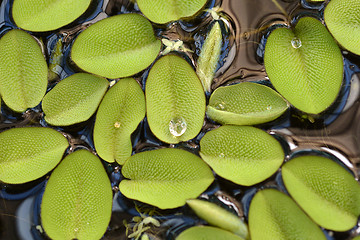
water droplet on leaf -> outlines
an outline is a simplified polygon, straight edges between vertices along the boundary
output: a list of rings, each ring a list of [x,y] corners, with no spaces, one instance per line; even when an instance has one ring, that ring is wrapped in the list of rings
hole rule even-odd
[[[119,122],[115,122],[114,125],[115,128],[120,128],[121,123]]]
[[[219,110],[225,110],[225,103],[224,102],[216,104],[215,108]]]
[[[176,137],[178,137],[184,134],[187,128],[187,124],[184,118],[180,117],[175,117],[177,118],[172,119],[169,124],[169,130],[172,135]]]
[[[302,45],[302,43],[300,39],[296,37],[292,39],[291,42],[293,48],[297,49],[301,47]]]

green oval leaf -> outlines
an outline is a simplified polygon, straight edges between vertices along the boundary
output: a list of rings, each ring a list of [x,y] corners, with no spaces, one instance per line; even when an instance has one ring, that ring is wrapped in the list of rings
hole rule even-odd
[[[112,190],[110,182],[105,170],[101,162],[97,157],[86,150],[79,150],[67,156],[52,173],[46,186],[41,205],[41,221],[45,231],[51,239],[100,239],[105,232],[110,221],[112,206]]]
[[[77,37],[73,45],[71,55],[72,59],[79,67],[88,72],[108,78],[115,78],[128,77],[145,69],[154,61],[160,51],[161,41],[156,39],[152,26],[146,18],[138,14],[123,14],[110,17],[102,20],[94,24],[88,28]]]
[[[179,20],[181,18],[193,16],[196,13],[204,6],[207,1],[205,0],[175,0],[171,1],[165,0],[137,0],[137,3],[141,11],[147,18],[153,22],[162,24],[167,22]]]
[[[49,124],[59,126],[67,126],[88,120],[95,112],[102,98],[106,91],[109,84],[106,79],[85,73],[78,73],[72,75],[61,81],[49,92],[45,96],[42,103],[42,108],[45,114],[45,119]]]
[[[295,239],[322,240],[326,240],[325,236],[321,230],[297,205],[292,199],[280,191],[273,189],[267,189],[257,192],[251,202],[249,212],[249,226],[251,238],[253,240],[291,240]]]
[[[113,162],[115,161],[122,165],[131,155],[132,150],[131,135],[145,116],[145,99],[143,91],[137,82],[132,78],[127,78],[119,80],[106,94],[99,107],[96,117],[94,129],[94,142],[96,150],[100,157],[108,162]]]
[[[218,20],[213,25],[205,41],[200,53],[197,67],[196,72],[202,84],[205,91],[207,92],[211,92],[211,86],[220,56],[222,44],[222,34],[220,25]]]
[[[269,134],[257,128],[246,126],[222,126],[217,129],[207,132],[200,142],[200,155],[205,162],[207,162],[218,175],[235,183],[240,185],[251,186],[264,180],[274,174],[283,162],[284,158],[284,152],[279,142]]]
[[[196,226],[187,229],[180,234],[176,239],[177,240],[197,240],[201,239],[212,240],[244,240],[244,239],[227,231],[223,230],[222,229],[208,226]]]
[[[266,71],[272,83],[278,92],[283,96],[295,107],[306,113],[317,114],[328,108],[335,100],[339,92],[343,77],[343,59],[339,48],[330,34],[320,21],[310,17],[305,17],[300,19],[293,31],[286,28],[279,28],[273,31],[268,38],[265,48],[264,62]]]
[[[327,26],[329,30],[334,37],[343,47],[352,52],[356,54],[360,55],[360,37],[360,20],[359,16],[360,8],[360,2],[356,0],[349,0],[345,1],[341,0],[332,0],[326,7],[324,13],[324,19]]]
[[[249,238],[248,237],[248,230],[247,226],[239,217],[219,206],[217,204],[202,200],[195,199],[191,199],[186,201],[186,202],[198,216],[208,222],[209,224],[223,229],[234,233],[245,239]]]
[[[0,93],[3,100],[8,107],[17,112],[22,112],[29,108],[37,106],[41,101],[46,92],[48,71],[46,62],[39,45],[33,37],[24,31],[15,29],[8,32],[0,39]]]
[[[208,188],[214,179],[212,172],[208,166],[197,156],[184,150],[169,148],[155,150],[138,153],[130,157],[123,166],[122,171],[123,176],[131,180],[122,180],[119,186],[120,190],[126,197],[144,202],[153,205],[162,209],[174,208],[179,207],[185,204],[187,199],[191,198],[195,198]]]
[[[147,116],[149,127],[156,137],[165,142],[170,143],[176,143],[189,140],[195,137],[201,130],[204,120],[206,103],[205,96],[202,86],[193,68],[182,58],[174,55],[166,55],[158,60],[150,70],[146,83],[146,88],[145,92],[146,96]]]
[[[60,133],[50,128],[30,127],[25,128],[14,128],[0,133],[0,181],[11,184],[19,184],[28,182],[34,180],[43,176],[55,167],[60,161],[65,151],[69,144],[66,138]]]
[[[207,115],[213,120],[222,124],[245,125],[252,125],[259,124],[271,121],[279,117],[287,110],[288,106],[285,100],[277,92],[266,86],[249,82],[245,82],[239,84],[222,87],[217,88],[211,96],[207,108]]]
[[[12,11],[12,15],[16,25],[23,29],[30,31],[37,32],[42,32],[54,30],[66,25],[72,22],[83,14],[89,6],[92,0],[64,0],[60,1],[54,0],[49,0],[45,1],[41,0],[14,0]]]
[[[289,193],[300,206],[316,223],[325,228],[337,231],[345,231],[350,229],[355,226],[360,212],[360,185],[348,171],[335,162],[324,157],[316,156],[301,156],[293,159],[286,163],[282,168],[282,174],[285,185]]]

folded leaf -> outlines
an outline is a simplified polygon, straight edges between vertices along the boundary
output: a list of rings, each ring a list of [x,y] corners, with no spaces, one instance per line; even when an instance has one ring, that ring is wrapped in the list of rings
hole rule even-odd
[[[40,178],[53,169],[60,161],[65,151],[69,144],[66,138],[61,133],[49,128],[27,127],[25,128],[14,128],[0,133],[0,181],[11,184],[19,184],[28,182]]]
[[[59,126],[67,126],[88,120],[95,112],[101,100],[107,89],[109,84],[106,79],[85,73],[77,73],[61,81],[49,92],[45,96],[42,103],[42,107],[45,114],[45,119],[49,124]]]
[[[282,168],[282,174],[285,185],[290,194],[298,204],[316,223],[325,228],[337,231],[347,231],[356,225],[358,217],[360,214],[360,185],[348,171],[335,162],[324,157],[311,156],[306,156],[296,157],[285,164]]]
[[[249,212],[249,226],[251,238],[253,240],[291,240],[295,239],[318,240],[326,240],[325,236],[321,230],[299,207],[290,197],[279,191],[274,189],[267,189],[258,191],[251,202]]]
[[[155,150],[138,153],[130,157],[125,163],[122,168],[122,173],[124,177],[131,180],[121,180],[119,187],[122,194],[129,198],[134,199],[153,205],[162,209],[174,208],[179,207],[185,204],[187,199],[198,197],[213,182],[214,177],[209,167],[197,156],[184,150],[169,148]]]
[[[201,130],[204,120],[206,103],[205,96],[202,86],[194,70],[185,60],[178,56],[172,55],[166,55],[158,60],[153,66],[150,71],[146,83],[146,88],[145,92],[146,96],[147,113],[147,117],[150,128],[156,137],[165,142],[170,143],[176,143],[189,140],[195,137]]]
[[[352,52],[360,56],[360,20],[359,16],[360,8],[360,2],[357,0],[346,0],[348,1],[340,0],[331,0],[326,7],[324,13],[324,19],[327,26],[329,30],[334,37],[343,47]]]
[[[142,13],[153,22],[162,24],[167,22],[179,20],[180,18],[189,17],[193,15],[197,12],[204,6],[207,1],[205,0],[171,0],[173,1],[165,0],[137,0],[137,3]]]
[[[293,31],[286,28],[279,28],[275,30],[269,35],[265,48],[264,62],[266,71],[270,80],[278,92],[283,96],[295,107],[306,113],[317,114],[328,108],[335,100],[339,92],[343,78],[343,59],[339,48],[331,35],[320,21],[310,17],[303,17],[298,22]]]
[[[94,155],[86,150],[78,150],[66,157],[52,173],[46,186],[41,205],[41,221],[46,234],[52,239],[101,239],[107,228],[110,221],[112,207],[112,190],[110,181],[100,160]]]
[[[145,99],[143,91],[137,82],[132,78],[126,78],[120,80],[106,93],[99,107],[96,117],[94,129],[94,143],[97,152],[101,158],[108,162],[113,162],[115,161],[122,165],[131,155],[132,150],[131,135],[145,116]]]
[[[196,226],[185,230],[175,239],[178,240],[197,240],[201,239],[212,240],[244,240],[244,239],[236,235],[222,229],[208,226]]]
[[[239,84],[222,87],[217,88],[211,96],[207,108],[207,115],[213,120],[222,124],[245,125],[252,125],[259,124],[271,121],[279,117],[287,110],[288,106],[285,100],[277,92],[266,86],[249,82],[245,82]]]
[[[92,25],[79,35],[76,39],[73,45],[71,55],[72,59],[79,67],[88,72],[108,78],[115,78],[128,77],[145,69],[154,61],[160,51],[161,41],[156,39],[152,26],[148,20],[139,14],[131,13],[113,16],[102,20]]]
[[[12,15],[16,25],[23,29],[30,31],[37,32],[42,32],[54,30],[66,25],[72,22],[82,15],[90,5],[91,0],[46,0],[48,1],[40,0],[14,0],[12,11]]]
[[[202,83],[203,87],[206,92],[211,92],[211,86],[220,56],[222,44],[222,34],[220,25],[217,20],[213,25],[202,47],[199,57],[196,72],[200,79]]]
[[[241,185],[250,186],[265,180],[276,172],[284,160],[284,152],[279,142],[269,134],[257,128],[246,126],[223,126],[206,133],[200,142],[200,155],[205,162],[207,162],[218,175],[235,183]]]
[[[247,226],[239,217],[234,214],[215,204],[204,200],[193,199],[185,201],[198,216],[206,221],[211,225],[221,228],[228,231],[232,232],[245,239],[248,239],[248,230]]]
[[[29,108],[37,106],[40,102],[45,94],[47,86],[47,76],[48,74],[46,61],[39,46],[34,38],[24,31],[15,29],[8,32],[0,39],[0,93],[3,100],[8,107],[17,112],[22,112]]]

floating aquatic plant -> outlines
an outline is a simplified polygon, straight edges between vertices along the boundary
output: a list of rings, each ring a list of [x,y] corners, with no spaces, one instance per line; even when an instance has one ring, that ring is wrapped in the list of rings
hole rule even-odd
[[[72,48],[71,56],[74,61],[79,67],[88,72],[108,78],[115,78],[128,77],[145,69],[154,61],[160,51],[161,41],[155,38],[153,27],[148,20],[140,14],[131,13],[113,16],[102,20],[92,25],[79,35],[76,39]]]
[[[328,3],[325,9],[324,14],[324,19],[327,26],[329,30],[334,37],[343,47],[352,52],[356,54],[360,55],[360,29],[359,31],[360,23],[360,2],[357,0],[349,0],[345,1],[341,0],[333,0]]]
[[[245,82],[239,84],[222,87],[217,88],[211,96],[209,102],[206,113],[213,120],[222,124],[245,125],[252,125],[259,124],[271,121],[282,115],[288,109],[288,104],[277,92],[266,86],[249,82]]]
[[[196,72],[200,79],[204,89],[207,92],[211,92],[211,86],[220,56],[222,44],[222,34],[220,25],[219,21],[215,21],[204,43],[199,56]]]
[[[66,138],[60,133],[50,128],[30,127],[24,128],[13,128],[0,133],[0,181],[11,184],[20,184],[35,180],[43,176],[54,168],[60,161],[65,151],[69,144]]]
[[[340,89],[343,77],[343,59],[340,50],[335,41],[322,23],[317,19],[310,17],[303,17],[298,22],[293,30],[285,28],[278,28],[273,31],[268,38],[265,48],[264,62],[266,71],[272,83],[278,92],[283,96],[295,107],[306,113],[317,114],[325,110],[335,101]]]
[[[353,178],[355,177],[337,163],[325,157],[315,156],[306,156],[296,157],[285,164],[282,168],[282,174],[285,185],[288,191],[293,198],[299,205],[316,223],[325,228],[337,231],[345,231],[350,229],[356,225],[358,217],[360,214],[360,184]]]
[[[256,193],[251,202],[249,212],[249,225],[250,235],[252,240],[289,240],[293,239],[326,240],[325,236],[321,230],[299,207],[289,196],[275,189],[264,189]]]
[[[211,225],[231,232],[245,239],[248,239],[248,230],[247,226],[239,217],[234,214],[215,204],[204,200],[192,199],[186,200],[186,202],[198,216],[206,221]]]
[[[192,16],[200,10],[205,4],[208,0],[176,0],[172,1],[164,0],[136,0],[137,3],[141,11],[147,18],[153,22],[162,24],[167,22],[179,20],[179,19]]]
[[[251,186],[264,180],[276,172],[284,160],[284,152],[279,142],[274,137],[259,129],[247,126],[229,126],[221,126],[217,129],[207,132],[200,142],[200,155],[212,168],[218,175],[235,183],[240,185]]]
[[[230,232],[223,230],[222,229],[208,226],[194,226],[182,232],[176,239],[177,240],[197,240],[201,239],[212,240],[244,240],[244,239]]]
[[[22,112],[29,108],[35,107],[39,104],[46,92],[48,71],[46,62],[39,45],[31,35],[21,30],[16,29],[8,31],[0,40],[0,93],[3,100],[8,107],[17,112]]]
[[[156,137],[165,142],[170,143],[176,143],[189,140],[195,137],[200,131],[204,122],[205,110],[206,105],[204,92],[200,82],[194,70],[185,60],[178,56],[174,55],[166,55],[158,60],[153,66],[150,71],[147,79],[145,92],[146,96],[147,116],[149,127]]]
[[[197,156],[184,150],[169,148],[155,150],[138,153],[130,157],[125,163],[122,168],[122,173],[124,177],[129,179],[122,180],[119,185],[120,190],[122,194],[131,199],[135,199],[155,206],[164,209],[180,207],[185,204],[187,199],[197,197],[213,182],[214,178],[212,172],[205,162]]]
[[[120,80],[106,93],[99,107],[96,117],[94,132],[94,139],[95,149],[101,158],[108,162],[113,162],[115,161],[122,165],[131,154],[132,150],[131,135],[145,116],[145,99],[144,94],[139,84],[132,78],[125,78]]]
[[[16,25],[25,30],[36,32],[42,32],[54,30],[66,25],[72,22],[82,15],[90,5],[91,0],[70,0],[56,1],[52,0],[48,1],[40,0],[14,0],[12,11],[12,15]]]
[[[41,221],[45,231],[51,239],[100,239],[105,232],[110,221],[112,205],[112,190],[110,182],[105,170],[100,160],[94,155],[86,150],[78,150],[67,156],[52,173],[46,186],[41,205]]]
[[[42,102],[42,107],[45,114],[45,119],[49,124],[59,126],[67,126],[88,120],[95,112],[100,102],[108,87],[109,83],[106,79],[85,73],[77,73],[61,81],[49,92],[45,96]]]

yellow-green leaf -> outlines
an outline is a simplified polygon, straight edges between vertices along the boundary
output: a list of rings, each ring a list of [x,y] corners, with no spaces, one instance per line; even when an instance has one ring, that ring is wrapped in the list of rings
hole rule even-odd
[[[360,2],[357,0],[333,0],[328,3],[325,9],[324,14],[324,19],[327,26],[329,30],[334,37],[343,47],[352,52],[360,56],[360,7]]]
[[[90,5],[91,0],[45,0],[14,0],[12,11],[12,15],[16,25],[23,29],[30,31],[37,32],[42,32],[54,30],[66,25],[72,22],[82,15]]]
[[[46,233],[50,238],[55,240],[74,239],[100,239],[106,231],[110,221],[112,206],[112,190],[110,181],[100,160],[94,155],[86,150],[78,150],[66,157],[52,173],[46,186],[41,205],[41,222]]]
[[[27,33],[21,30],[16,29],[8,31],[0,40],[0,93],[3,100],[8,107],[17,112],[22,112],[29,108],[37,106],[40,102],[45,94],[47,86],[47,76],[48,74],[46,61],[39,46],[34,38]]]
[[[123,176],[130,180],[122,180],[119,186],[121,193],[128,198],[135,199],[153,205],[162,209],[174,208],[179,207],[185,204],[187,199],[198,197],[213,182],[214,177],[209,167],[197,156],[184,150],[169,148],[155,150],[138,153],[130,157],[123,166],[122,171]]]
[[[282,174],[285,185],[290,194],[298,204],[316,223],[325,228],[337,231],[347,231],[356,225],[360,212],[360,185],[348,171],[334,161],[324,157],[308,155],[294,158],[282,166]]]
[[[205,162],[207,162],[218,175],[235,183],[241,185],[250,186],[260,182],[266,179],[275,173],[281,165],[284,159],[284,152],[279,142],[274,137],[259,129],[247,126],[229,126],[220,127],[206,133],[200,142],[200,155]]]
[[[317,114],[328,108],[334,101],[338,95],[343,78],[343,58],[340,49],[324,25],[317,19],[310,17],[303,17],[298,22],[293,31],[286,28],[279,28],[274,30],[269,36],[265,48],[264,62],[266,71],[270,80],[278,92],[294,106],[304,112],[312,114]]]
[[[185,230],[175,239],[178,240],[244,240],[244,239],[230,232],[223,230],[222,229],[208,226],[196,226]]]
[[[191,199],[186,201],[186,202],[198,216],[208,222],[210,225],[218,227],[236,234],[245,239],[248,239],[248,229],[246,224],[236,215],[213,203],[203,200]]]
[[[43,176],[54,168],[60,161],[68,145],[67,139],[60,133],[50,128],[30,127],[24,128],[14,128],[0,133],[0,181],[12,184],[20,184],[34,180]]]
[[[137,82],[132,78],[124,78],[114,85],[105,95],[99,107],[96,117],[94,132],[94,143],[97,152],[101,158],[108,162],[113,162],[115,161],[122,165],[131,154],[132,150],[131,135],[145,116],[145,99],[143,91]]]
[[[249,212],[249,223],[250,235],[252,240],[292,240],[296,239],[307,240],[326,240],[325,236],[321,230],[299,207],[290,197],[279,191],[274,189],[265,189],[256,193],[251,202]]]
[[[165,142],[170,143],[176,143],[189,140],[195,137],[201,130],[204,120],[206,103],[205,96],[202,86],[194,70],[185,60],[178,56],[174,55],[166,55],[158,60],[153,66],[150,71],[146,83],[146,88],[145,92],[146,96],[147,113],[147,117],[150,128],[156,137]]]
[[[167,22],[179,20],[181,18],[193,16],[196,13],[204,6],[207,1],[205,0],[171,0],[173,1],[165,0],[137,0],[137,3],[142,13],[153,22],[162,24]]]
[[[156,39],[152,26],[148,20],[140,14],[131,13],[113,16],[102,20],[92,25],[79,35],[76,39],[72,48],[71,56],[74,61],[79,67],[88,72],[108,78],[115,78],[128,77],[145,69],[154,61],[160,51],[161,41]]]
[[[211,84],[213,80],[216,69],[221,51],[222,41],[222,34],[220,25],[217,20],[213,25],[207,37],[201,50],[197,65],[196,72],[200,79],[204,89],[207,92],[211,92]]]
[[[67,126],[88,120],[95,112],[102,98],[106,91],[109,84],[106,79],[85,73],[77,73],[61,81],[49,92],[45,96],[42,103],[42,107],[45,114],[45,120],[52,125],[61,126]]]
[[[207,108],[207,115],[213,120],[222,124],[245,125],[252,125],[259,124],[271,121],[282,115],[288,109],[288,104],[277,92],[266,86],[249,82],[245,82],[239,84],[222,87],[217,88],[211,96]]]

